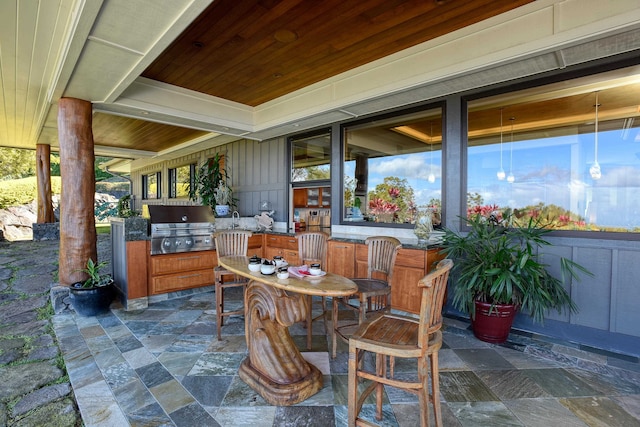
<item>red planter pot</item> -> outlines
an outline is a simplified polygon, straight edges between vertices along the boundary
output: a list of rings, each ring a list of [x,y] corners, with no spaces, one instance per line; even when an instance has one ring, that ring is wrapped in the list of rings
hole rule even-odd
[[[475,301],[475,319],[472,317],[471,322],[474,334],[480,340],[491,343],[502,343],[506,341],[508,337],[517,309],[515,305],[494,305],[478,301]]]

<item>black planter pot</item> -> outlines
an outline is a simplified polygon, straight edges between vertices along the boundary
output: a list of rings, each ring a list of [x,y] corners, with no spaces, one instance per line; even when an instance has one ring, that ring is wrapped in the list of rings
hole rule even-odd
[[[92,316],[105,313],[109,311],[110,305],[113,300],[115,295],[113,281],[111,284],[104,286],[89,288],[78,287],[76,283],[70,286],[70,298],[72,306],[77,313],[84,316]]]
[[[492,304],[478,301],[475,301],[475,318],[471,319],[472,328],[475,336],[480,340],[491,343],[502,343],[506,341],[508,337],[517,309],[515,305],[503,305],[497,304],[492,306]]]

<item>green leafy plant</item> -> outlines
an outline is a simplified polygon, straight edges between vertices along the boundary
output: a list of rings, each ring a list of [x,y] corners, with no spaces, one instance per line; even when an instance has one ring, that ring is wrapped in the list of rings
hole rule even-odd
[[[521,310],[529,313],[534,322],[543,323],[545,312],[552,308],[560,312],[566,308],[572,312],[577,312],[577,307],[563,285],[569,277],[580,281],[580,274],[592,275],[588,270],[569,259],[560,256],[560,279],[551,275],[539,252],[540,248],[552,244],[543,237],[552,230],[546,229],[540,221],[532,218],[520,226],[510,227],[505,225],[515,225],[516,218],[508,213],[500,213],[500,215],[477,215],[464,219],[470,227],[469,233],[463,235],[446,228],[442,252],[455,261],[453,275],[455,282],[453,289],[453,303],[456,308],[470,314],[475,318],[475,300],[493,304],[513,304]]]
[[[111,274],[103,274],[99,271],[108,263],[104,261],[99,263],[94,262],[92,259],[88,259],[86,268],[77,270],[75,271],[81,271],[85,273],[89,276],[84,282],[78,282],[75,287],[87,288],[100,287],[110,285],[113,281]]]
[[[232,195],[232,190],[227,184],[229,177],[227,172],[222,164],[222,160],[218,152],[214,157],[209,159],[202,165],[197,170],[192,184],[189,185],[189,199],[193,201],[199,201],[204,205],[209,206],[214,210],[216,205],[223,204],[235,205],[235,200]],[[221,185],[225,190],[224,199],[221,195],[217,197]],[[221,203],[216,200],[227,200],[227,203]]]

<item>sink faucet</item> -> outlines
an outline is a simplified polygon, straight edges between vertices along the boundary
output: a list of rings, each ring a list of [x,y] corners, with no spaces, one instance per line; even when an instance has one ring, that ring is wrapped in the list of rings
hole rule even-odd
[[[232,214],[232,223],[231,225],[233,230],[234,228],[235,230],[236,226],[239,226],[240,218],[240,216],[237,210],[234,210]],[[238,221],[238,222],[236,225],[236,217]]]

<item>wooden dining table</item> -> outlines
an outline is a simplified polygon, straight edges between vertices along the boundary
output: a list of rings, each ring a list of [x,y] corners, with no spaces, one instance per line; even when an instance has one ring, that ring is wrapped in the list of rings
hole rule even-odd
[[[231,272],[250,279],[245,291],[245,333],[249,355],[241,363],[239,370],[240,378],[263,397],[269,404],[281,406],[293,405],[310,397],[323,388],[323,375],[317,367],[305,360],[293,341],[289,332],[289,326],[306,319],[307,308],[306,295],[330,297],[339,297],[351,295],[357,291],[357,285],[349,279],[339,275],[328,273],[319,277],[314,276],[298,278],[291,275],[286,279],[278,279],[276,274],[268,275],[250,271],[248,267],[249,258],[244,256],[227,256],[219,258],[219,263]]]

